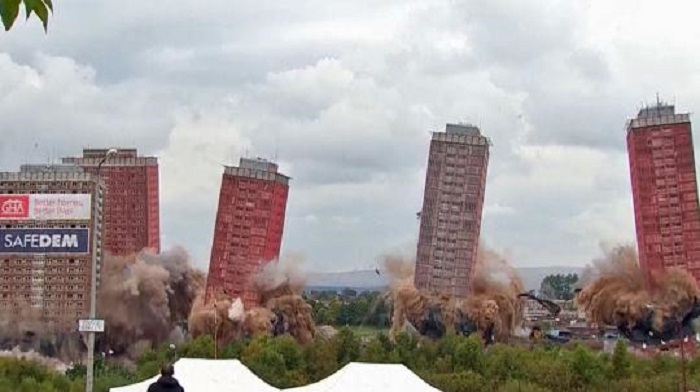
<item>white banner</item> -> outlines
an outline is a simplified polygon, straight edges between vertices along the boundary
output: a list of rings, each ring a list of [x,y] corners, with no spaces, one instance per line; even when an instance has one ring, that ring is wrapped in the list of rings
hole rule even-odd
[[[91,216],[91,194],[32,194],[30,197],[30,204],[29,219],[40,220],[89,220]]]

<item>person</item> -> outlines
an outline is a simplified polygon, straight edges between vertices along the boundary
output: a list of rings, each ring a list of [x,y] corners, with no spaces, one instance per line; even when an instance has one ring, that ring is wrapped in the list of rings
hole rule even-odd
[[[161,369],[161,377],[154,383],[149,386],[147,392],[184,392],[184,389],[174,377],[174,367],[170,364],[165,364]]]

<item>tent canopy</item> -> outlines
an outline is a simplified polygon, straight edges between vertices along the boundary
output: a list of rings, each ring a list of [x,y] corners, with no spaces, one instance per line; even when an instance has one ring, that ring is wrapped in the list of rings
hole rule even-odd
[[[402,364],[350,363],[335,373],[320,381],[306,386],[283,390],[287,392],[361,392],[370,391],[393,392],[439,392],[441,391],[431,386]]]
[[[280,390],[264,382],[238,360],[217,360],[182,358],[174,364],[176,378],[187,392],[200,391],[239,391],[262,392],[276,392]],[[136,384],[110,389],[110,392],[146,392],[149,385],[157,380],[158,375],[148,380]]]

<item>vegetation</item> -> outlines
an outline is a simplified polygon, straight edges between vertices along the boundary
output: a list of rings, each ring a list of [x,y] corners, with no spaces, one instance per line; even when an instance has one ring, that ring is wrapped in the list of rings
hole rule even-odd
[[[49,12],[53,12],[52,0],[0,0],[0,16],[6,32],[9,31],[13,25],[19,14],[21,5],[24,5],[26,18],[29,19],[32,14],[36,15],[41,21],[45,30],[47,32]]]
[[[540,291],[542,295],[550,299],[567,300],[573,299],[575,286],[578,281],[578,274],[552,274],[554,275],[549,275],[544,278],[541,284]]]
[[[316,293],[306,300],[312,307],[312,317],[318,325],[351,326],[359,326],[374,327],[380,329],[386,329],[391,323],[391,307],[386,298],[379,292],[366,291],[359,294],[351,290],[345,290],[340,294],[327,291]]]
[[[432,385],[447,392],[476,391],[519,391],[523,392],[570,391],[647,391],[651,392],[678,391],[681,384],[681,364],[678,359],[663,355],[653,359],[643,359],[632,356],[623,343],[619,343],[613,354],[594,352],[582,346],[523,347],[495,345],[485,349],[479,339],[453,336],[434,342],[417,340],[407,335],[400,335],[393,343],[384,333],[363,341],[348,328],[342,328],[334,338],[305,347],[298,345],[291,337],[261,338],[236,342],[220,349],[216,354],[218,358],[238,358],[268,383],[281,388],[293,387],[320,380],[351,361],[386,363],[403,363]],[[181,357],[214,358],[214,344],[210,337],[202,337],[172,350],[166,347],[144,354],[131,371],[119,366],[97,362],[95,391],[107,391],[111,387],[128,384],[154,376],[162,363]],[[84,387],[84,368],[72,369],[66,376],[51,372],[39,365],[22,360],[1,359],[0,364],[0,392],[9,391],[81,391]],[[700,357],[686,363],[689,387],[700,385]]]

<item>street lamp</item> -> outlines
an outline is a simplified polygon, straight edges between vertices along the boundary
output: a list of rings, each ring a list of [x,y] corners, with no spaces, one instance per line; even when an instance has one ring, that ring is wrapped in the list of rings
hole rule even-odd
[[[93,239],[92,249],[90,299],[90,309],[89,318],[93,321],[96,317],[96,302],[97,280],[97,275],[98,253],[101,253],[100,240],[101,235],[100,231],[100,214],[103,198],[100,191],[101,173],[102,166],[108,158],[117,154],[117,149],[108,149],[105,154],[98,164],[95,179],[95,184],[93,208],[93,230],[92,241]],[[88,347],[86,387],[86,392],[92,392],[94,381],[94,361],[95,339],[95,330],[88,332]]]

